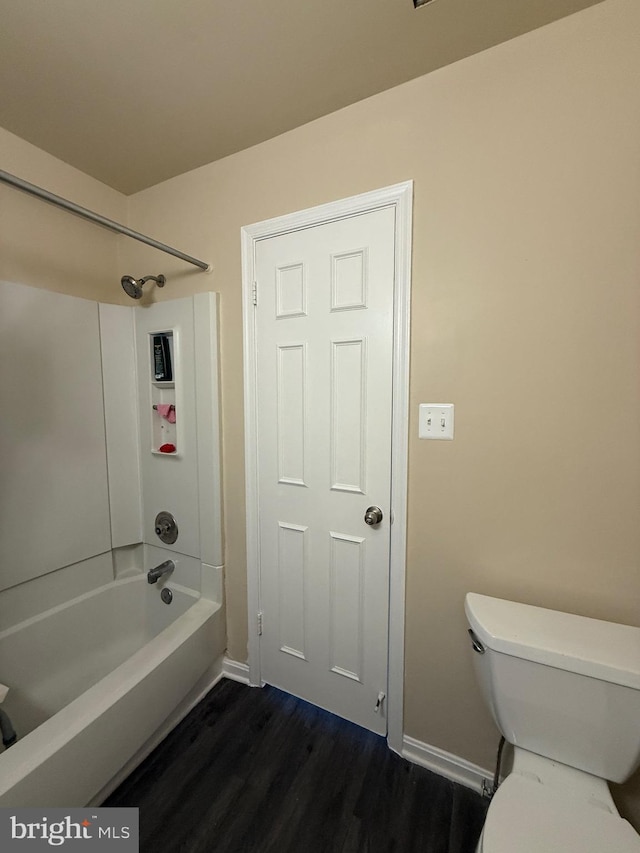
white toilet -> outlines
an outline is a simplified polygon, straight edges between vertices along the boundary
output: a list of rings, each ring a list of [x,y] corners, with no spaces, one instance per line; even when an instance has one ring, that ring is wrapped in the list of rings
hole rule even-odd
[[[469,593],[464,603],[474,652],[473,657],[482,693],[502,734],[513,747],[513,768],[492,799],[477,850],[486,853],[640,853],[640,837],[616,809],[606,781],[624,782],[640,764],[640,629]]]

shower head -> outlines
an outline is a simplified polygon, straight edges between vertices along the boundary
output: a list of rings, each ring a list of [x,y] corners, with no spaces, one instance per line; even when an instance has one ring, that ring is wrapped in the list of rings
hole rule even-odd
[[[132,276],[123,276],[121,280],[121,284],[127,295],[134,299],[139,299],[142,295],[142,288]]]
[[[126,275],[121,278],[121,284],[127,295],[134,299],[140,299],[142,295],[142,287],[148,280],[152,280],[156,283],[158,287],[163,287],[165,283],[165,275],[154,276],[150,275],[137,280],[131,276]]]

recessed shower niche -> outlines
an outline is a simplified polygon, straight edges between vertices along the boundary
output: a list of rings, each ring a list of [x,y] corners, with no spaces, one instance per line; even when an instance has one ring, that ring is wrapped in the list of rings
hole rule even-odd
[[[151,404],[151,425],[152,453],[163,455],[174,455],[178,453],[178,414],[176,402],[175,362],[178,348],[174,346],[174,330],[156,330],[148,333],[150,358]]]

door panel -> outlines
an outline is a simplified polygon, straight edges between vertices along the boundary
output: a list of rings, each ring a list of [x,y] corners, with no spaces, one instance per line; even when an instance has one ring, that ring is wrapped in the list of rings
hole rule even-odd
[[[387,208],[259,241],[256,245],[257,306],[256,311],[260,581],[262,618],[261,659],[264,680],[381,734],[387,730],[384,709],[374,712],[378,695],[387,691],[388,595],[394,260],[394,208]],[[381,507],[385,518],[372,528],[364,523],[365,511],[372,503]]]

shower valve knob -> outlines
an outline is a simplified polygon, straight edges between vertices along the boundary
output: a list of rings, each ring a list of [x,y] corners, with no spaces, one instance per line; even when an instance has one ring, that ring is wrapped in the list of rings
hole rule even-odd
[[[178,537],[178,527],[174,517],[168,511],[162,511],[156,516],[154,525],[156,534],[164,544],[174,544]]]

